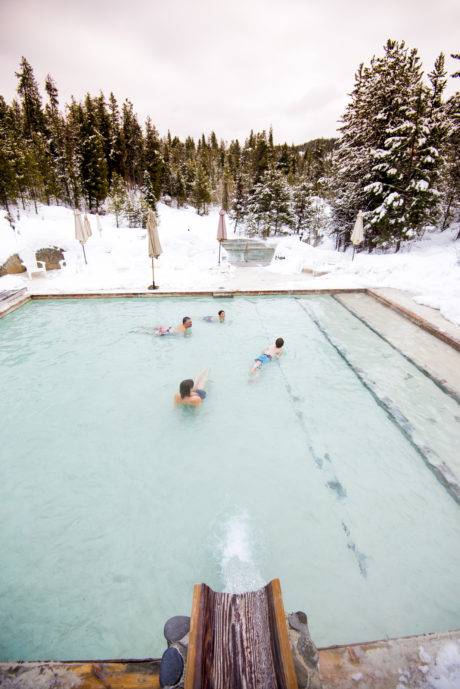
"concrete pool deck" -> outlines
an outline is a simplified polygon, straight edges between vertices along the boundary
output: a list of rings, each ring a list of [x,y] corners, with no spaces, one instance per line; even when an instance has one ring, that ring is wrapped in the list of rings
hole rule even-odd
[[[442,677],[453,668],[445,669],[446,661],[456,653],[460,655],[460,630],[442,633],[430,634],[355,644],[328,647],[319,649],[319,664],[322,689],[394,689],[398,686],[415,687],[430,687],[429,681]],[[0,687],[3,680],[16,689],[33,689],[39,680],[41,689],[99,689],[103,687],[114,689],[159,689],[159,673],[160,661],[156,659],[138,660],[107,660],[99,661],[0,663]],[[460,672],[458,667],[452,671]]]

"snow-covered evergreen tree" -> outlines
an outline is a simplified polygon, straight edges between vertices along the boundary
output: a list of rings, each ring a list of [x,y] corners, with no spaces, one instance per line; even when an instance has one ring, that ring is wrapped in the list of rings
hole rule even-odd
[[[281,171],[272,167],[266,171],[259,182],[255,184],[248,198],[247,205],[246,223],[251,234],[259,234],[265,238],[272,234],[277,235],[283,228],[290,229],[294,222],[291,206],[291,192],[284,175]]]
[[[193,198],[198,214],[205,215],[208,211],[208,206],[211,201],[211,190],[209,178],[203,166],[204,165],[199,165],[196,171],[196,175],[193,190]]]
[[[104,153],[103,140],[98,128],[96,104],[88,93],[85,98],[79,137],[80,161],[81,173],[86,202],[89,209],[97,211],[107,195],[108,191],[107,165]]]
[[[247,212],[247,193],[245,179],[241,171],[236,177],[233,195],[230,206],[229,213],[229,217],[234,223],[234,233],[236,233],[238,228],[243,222]]]
[[[145,170],[143,184],[141,190],[144,199],[148,206],[154,211],[156,211],[156,196],[150,176],[148,170]]]
[[[447,138],[446,153],[446,164],[442,181],[443,197],[442,218],[441,229],[444,230],[453,222],[460,219],[460,91],[457,91],[448,101],[445,108],[447,118],[449,126]],[[460,70],[451,75],[454,78],[460,78]],[[453,58],[460,60],[460,54],[452,54]],[[460,229],[457,238],[460,238]]]
[[[0,202],[9,213],[9,203],[14,203],[19,190],[16,177],[15,162],[16,156],[13,124],[11,119],[12,113],[2,96],[0,96]]]
[[[125,209],[127,202],[127,193],[124,181],[121,176],[114,172],[112,176],[112,182],[109,197],[109,203],[108,205],[109,211],[114,213],[116,222],[117,229],[119,226],[119,221],[121,216]]]
[[[149,174],[153,191],[157,201],[160,199],[162,186],[164,162],[161,152],[161,148],[158,134],[150,118],[147,118],[145,135],[144,148],[145,169]]]
[[[347,240],[358,210],[362,209],[365,213],[366,242],[369,248],[399,246],[402,241],[412,238],[421,232],[425,224],[436,216],[439,192],[436,187],[442,162],[441,152],[436,150],[434,142],[443,138],[441,94],[444,87],[442,58],[438,58],[435,69],[430,77],[432,81],[431,92],[422,81],[422,72],[417,51],[406,47],[405,43],[388,40],[383,57],[374,57],[369,66],[358,71],[351,101],[345,114],[342,135],[335,157],[334,186],[338,197],[333,201],[334,217]]]
[[[312,206],[312,197],[313,185],[303,178],[300,183],[293,189],[293,204],[292,208],[294,217],[294,231],[298,234],[303,234],[308,229],[309,217],[309,213]]]

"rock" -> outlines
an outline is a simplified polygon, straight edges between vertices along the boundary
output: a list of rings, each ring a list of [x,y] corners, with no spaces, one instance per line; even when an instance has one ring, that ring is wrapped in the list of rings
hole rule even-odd
[[[62,249],[55,246],[39,249],[36,253],[36,260],[43,261],[45,264],[46,270],[52,270],[59,269],[60,265],[59,261],[64,259],[64,253]]]
[[[308,637],[302,634],[299,639],[297,643],[297,649],[300,655],[307,664],[307,665],[311,667],[315,667],[318,663],[319,656],[316,647],[309,636]]]
[[[8,258],[4,264],[0,265],[0,277],[1,277],[7,274],[18,274],[26,271],[26,269],[22,263],[18,254],[13,254]]]
[[[321,681],[319,675],[319,655],[309,633],[307,615],[300,611],[288,615],[288,631],[291,648],[293,656],[295,670],[299,689],[321,689]]]
[[[169,643],[173,643],[179,641],[188,634],[190,627],[190,617],[186,616],[175,616],[168,619],[164,627],[164,636]]]
[[[184,662],[182,657],[176,647],[169,647],[163,654],[160,665],[160,687],[168,687],[175,686],[181,679],[184,667]]]
[[[309,635],[308,623],[308,619],[306,614],[300,611],[293,613],[288,614],[288,622],[290,627],[300,633],[305,633]]]

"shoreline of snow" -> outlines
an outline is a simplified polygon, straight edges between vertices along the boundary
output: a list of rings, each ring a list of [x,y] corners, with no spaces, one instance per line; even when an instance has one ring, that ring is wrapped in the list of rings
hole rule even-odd
[[[371,288],[390,287],[409,292],[416,303],[438,309],[447,320],[460,325],[460,242],[453,242],[457,229],[448,230],[442,233],[427,233],[423,238],[397,254],[358,254],[351,261],[351,252],[343,253],[326,247],[330,240],[315,248],[299,241],[297,236],[273,237],[269,241],[277,245],[275,257],[270,266],[237,268],[227,263],[224,250],[222,264],[218,267],[218,244],[216,240],[218,209],[214,209],[206,216],[198,216],[194,208],[175,209],[160,203],[158,208],[160,219],[159,232],[164,254],[155,262],[155,281],[159,283],[162,291],[193,291],[279,289],[351,288],[362,287]],[[49,272],[46,276],[30,280],[23,274],[0,277],[0,290],[26,286],[33,292],[144,291],[151,282],[151,261],[148,257],[146,231],[139,228],[116,227],[113,214],[101,216],[102,233],[97,232],[95,215],[89,216],[93,234],[85,246],[89,264],[84,266],[80,244],[74,239],[73,211],[66,207],[40,205],[38,215],[33,210],[22,212],[14,232],[6,220],[4,211],[0,215],[0,265],[11,255],[17,253],[24,259],[40,248],[56,246],[68,252],[69,262],[79,269],[77,273],[71,268]],[[232,227],[227,227],[229,237],[233,236]],[[314,277],[313,272],[328,274]]]

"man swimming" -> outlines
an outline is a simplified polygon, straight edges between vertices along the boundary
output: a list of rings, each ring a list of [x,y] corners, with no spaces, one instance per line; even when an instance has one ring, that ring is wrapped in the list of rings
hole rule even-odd
[[[174,400],[177,405],[200,406],[203,400],[206,396],[206,392],[204,388],[206,384],[209,372],[209,369],[206,369],[200,373],[195,382],[191,379],[184,380],[180,383],[179,390],[174,396]]]
[[[273,358],[277,358],[281,355],[284,344],[284,338],[278,337],[275,342],[266,349],[265,349],[263,353],[257,357],[256,356],[255,362],[250,372],[252,374],[254,373],[265,364],[270,362]]]
[[[155,335],[159,336],[172,335],[185,334],[188,330],[192,328],[192,321],[190,317],[186,316],[182,319],[182,323],[175,327],[171,326],[170,327],[162,326],[155,326],[154,331]]]
[[[218,313],[217,318],[214,316],[205,316],[204,315],[203,320],[210,323],[213,322],[218,322],[223,323],[225,320],[225,311],[223,310],[219,310]]]

